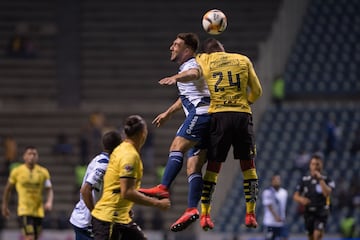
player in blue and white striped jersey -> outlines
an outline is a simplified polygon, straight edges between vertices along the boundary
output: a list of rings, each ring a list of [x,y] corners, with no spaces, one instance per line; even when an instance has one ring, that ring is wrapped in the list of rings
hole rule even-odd
[[[169,190],[173,181],[181,170],[186,153],[188,154],[187,167],[187,171],[189,187],[188,196],[188,207],[185,212],[169,229],[176,232],[184,229],[200,217],[197,207],[200,200],[203,183],[201,169],[206,159],[206,151],[207,147],[205,141],[209,132],[210,118],[208,111],[210,100],[210,94],[206,82],[202,79],[194,78],[194,75],[199,75],[200,68],[195,59],[195,54],[199,45],[199,40],[196,34],[192,33],[179,33],[170,47],[171,55],[170,60],[176,63],[180,66],[177,76],[186,71],[188,73],[190,70],[193,74],[189,74],[189,81],[185,82],[177,82],[179,97],[177,101],[164,112],[158,115],[152,122],[159,128],[164,122],[170,118],[172,114],[182,109],[184,110],[186,117],[183,123],[179,128],[174,139],[170,147],[168,160],[165,169],[161,184],[152,188],[146,189],[140,189],[140,191],[150,196],[163,197],[169,197]]]
[[[103,177],[105,173],[108,166],[109,160],[110,155],[115,148],[121,143],[121,136],[119,132],[115,131],[109,131],[103,135],[102,139],[103,151],[92,159],[87,168],[80,191],[80,199],[73,210],[70,218],[70,222],[73,226],[76,236],[76,240],[89,240],[93,239],[92,233],[91,218],[91,211],[94,207],[95,203],[100,199],[102,193],[103,183]]]

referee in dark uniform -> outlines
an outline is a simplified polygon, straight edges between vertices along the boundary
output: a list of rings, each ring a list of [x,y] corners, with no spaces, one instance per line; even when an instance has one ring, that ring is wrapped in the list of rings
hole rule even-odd
[[[329,213],[330,203],[330,196],[335,187],[335,182],[326,176],[322,175],[323,163],[323,155],[319,153],[315,153],[312,157],[309,165],[310,171],[310,175],[302,177],[301,181],[297,184],[296,190],[293,196],[293,199],[300,204],[304,206],[305,210],[304,213],[305,227],[308,233],[309,240],[318,240],[322,239],[324,232]]]

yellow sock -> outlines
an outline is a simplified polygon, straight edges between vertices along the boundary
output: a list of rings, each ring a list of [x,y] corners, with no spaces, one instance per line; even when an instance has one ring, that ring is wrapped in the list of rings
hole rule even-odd
[[[201,214],[210,214],[211,209],[211,205],[212,195],[214,191],[216,183],[217,183],[218,173],[212,172],[207,170],[203,179],[203,187],[201,199]]]
[[[247,170],[243,172],[244,181],[243,184],[245,196],[246,206],[246,213],[255,213],[256,203],[258,191],[258,178],[255,167]]]

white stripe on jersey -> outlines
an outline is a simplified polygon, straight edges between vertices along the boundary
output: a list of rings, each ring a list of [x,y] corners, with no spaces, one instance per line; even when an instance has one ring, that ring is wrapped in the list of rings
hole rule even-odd
[[[95,204],[101,196],[102,192],[103,184],[103,177],[106,171],[109,161],[109,155],[104,152],[95,157],[89,164],[83,179],[82,186],[86,182],[90,183],[93,187],[92,196]],[[86,206],[84,202],[81,193],[80,195],[80,199],[73,210],[70,218],[70,222],[77,227],[81,228],[85,228],[91,225],[91,214],[89,210]]]

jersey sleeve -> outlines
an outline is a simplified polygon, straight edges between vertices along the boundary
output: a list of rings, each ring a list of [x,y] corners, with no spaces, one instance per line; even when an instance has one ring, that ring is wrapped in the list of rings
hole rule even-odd
[[[247,98],[250,103],[254,103],[262,94],[262,89],[261,85],[254,68],[253,65],[249,59],[248,60],[248,66],[249,70],[248,74],[249,78],[248,84],[250,88],[250,90]]]
[[[206,59],[207,54],[206,56],[206,54],[198,54],[196,57],[196,62],[198,63],[200,72],[203,77],[204,74],[204,67]]]
[[[86,182],[92,185],[102,182],[109,162],[107,159],[101,159],[97,161],[94,168],[92,172],[90,172],[85,180],[85,182]]]
[[[8,180],[10,184],[16,184],[16,179],[18,172],[19,171],[15,168],[16,169],[13,169],[10,173]]]
[[[180,72],[181,72],[192,69],[200,69],[200,67],[198,63],[197,63],[195,59],[190,60],[192,61],[187,61],[182,67],[180,70]]]
[[[49,171],[45,168],[43,168],[44,178],[44,187],[49,188],[53,187],[52,186],[51,180],[50,179],[50,175]]]
[[[326,180],[326,184],[333,190],[335,189],[335,181],[334,181],[331,179],[327,178]]]
[[[120,160],[119,173],[119,177],[122,178],[136,178],[137,176],[137,163],[138,159],[136,155],[134,154],[128,154],[121,162]]]
[[[298,183],[295,188],[295,191],[301,193],[303,192],[303,184],[302,177],[301,179]]]
[[[273,202],[273,197],[271,191],[268,189],[267,189],[263,191],[262,198],[262,202],[264,206],[268,206],[272,204]]]

